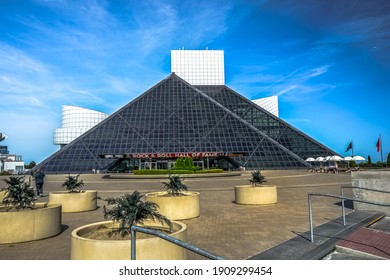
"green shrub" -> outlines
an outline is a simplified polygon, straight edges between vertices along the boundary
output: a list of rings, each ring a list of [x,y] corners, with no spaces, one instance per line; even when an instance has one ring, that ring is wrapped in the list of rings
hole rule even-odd
[[[135,175],[157,175],[176,174],[195,174],[214,173],[221,173],[224,171],[221,169],[214,169],[196,170],[198,171],[190,170],[177,170],[157,169],[152,169],[150,170],[134,170],[133,173]]]
[[[222,173],[224,172],[223,169],[203,169],[205,170],[200,169],[202,170],[198,170],[194,173]]]
[[[193,162],[193,159],[190,157],[183,157],[177,159],[175,165],[172,169],[173,170],[193,170],[195,171],[199,169],[199,167],[196,167]]]
[[[150,170],[134,170],[133,173],[135,175],[158,175],[173,174],[171,173],[178,174],[191,174],[195,172],[192,170],[176,170],[158,169],[152,169]]]

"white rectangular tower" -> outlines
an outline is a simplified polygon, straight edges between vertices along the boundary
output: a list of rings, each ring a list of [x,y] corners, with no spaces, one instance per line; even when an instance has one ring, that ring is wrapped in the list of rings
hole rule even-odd
[[[225,85],[224,64],[224,50],[171,50],[171,71],[192,85]]]

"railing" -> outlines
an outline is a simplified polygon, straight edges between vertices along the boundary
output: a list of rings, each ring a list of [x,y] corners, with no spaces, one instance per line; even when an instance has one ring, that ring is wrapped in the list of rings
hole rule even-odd
[[[384,193],[390,194],[390,191],[379,190],[375,189],[366,188],[362,187],[346,186],[341,186],[340,189],[341,194],[342,198],[344,196],[344,192],[343,190],[347,188],[350,189],[357,189],[371,191],[375,192]],[[343,223],[344,227],[346,225],[345,216],[345,210],[344,203],[345,199],[341,199],[342,207],[342,211]]]
[[[224,260],[224,258],[197,247],[193,245],[173,237],[156,230],[141,227],[137,226],[131,226],[131,258],[132,260],[136,260],[136,231],[156,236],[182,247],[186,249],[213,260]]]
[[[369,201],[362,200],[348,197],[344,197],[343,195],[339,195],[320,193],[309,193],[308,196],[309,217],[310,233],[310,241],[314,243],[314,234],[313,225],[312,202],[311,197],[314,196],[322,196],[329,197],[338,198],[342,200],[342,212],[344,227],[345,225],[345,216],[344,201],[346,200],[350,200],[363,203],[380,206],[390,207],[390,204],[381,203]],[[385,191],[373,190],[376,191],[383,192],[385,193],[389,193]],[[372,189],[358,188],[367,190],[372,191]],[[346,187],[341,187],[344,188]]]

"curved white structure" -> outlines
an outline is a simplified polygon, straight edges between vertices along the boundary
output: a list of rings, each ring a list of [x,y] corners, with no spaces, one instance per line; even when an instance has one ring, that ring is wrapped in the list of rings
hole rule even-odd
[[[75,106],[63,105],[62,108],[62,127],[54,130],[54,144],[63,146],[69,143],[82,134],[103,120],[109,116],[108,114],[97,111]]]
[[[1,142],[6,139],[7,139],[7,135],[3,133],[0,133],[0,142]]]
[[[279,117],[278,100],[278,96],[276,95],[274,96],[252,100],[252,101],[264,109],[276,116]]]

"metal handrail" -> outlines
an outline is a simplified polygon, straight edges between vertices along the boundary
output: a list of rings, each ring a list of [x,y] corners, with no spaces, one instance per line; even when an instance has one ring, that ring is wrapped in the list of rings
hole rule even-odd
[[[131,258],[132,260],[136,260],[136,231],[140,232],[153,235],[161,238],[169,242],[173,243],[186,249],[213,260],[224,260],[224,258],[222,257],[209,252],[198,247],[178,239],[163,233],[157,230],[136,226],[132,225],[134,226],[131,226]]]
[[[390,204],[387,204],[369,201],[362,200],[353,198],[336,195],[332,194],[318,193],[309,193],[308,196],[309,216],[310,234],[310,238],[311,242],[314,242],[313,222],[312,219],[312,208],[311,197],[314,196],[321,196],[337,198],[344,200],[346,199],[363,203],[381,206],[390,207]],[[342,206],[342,210],[343,220],[345,220],[345,216],[344,203]]]
[[[375,189],[366,188],[362,187],[350,186],[340,186],[341,197],[342,196],[344,196],[344,191],[342,191],[346,188],[353,189],[358,189],[371,191],[375,192],[386,193],[390,194],[390,191],[387,191]],[[344,226],[346,225],[345,216],[344,203],[345,199],[341,199],[342,207],[343,224]]]

